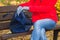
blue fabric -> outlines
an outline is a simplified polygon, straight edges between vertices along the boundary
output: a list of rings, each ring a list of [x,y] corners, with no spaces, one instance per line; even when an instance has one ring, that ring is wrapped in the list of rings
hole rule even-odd
[[[32,24],[31,20],[28,19],[25,15],[23,11],[19,14],[19,17],[17,13],[18,12],[15,12],[11,21],[10,26],[11,27],[9,27],[12,33],[18,33],[30,31],[28,30],[30,29]]]
[[[55,21],[54,21],[50,19],[41,19],[43,20],[39,20],[34,23],[34,29],[31,36],[31,40],[47,40],[45,32],[45,30],[49,30],[53,29],[56,25]]]

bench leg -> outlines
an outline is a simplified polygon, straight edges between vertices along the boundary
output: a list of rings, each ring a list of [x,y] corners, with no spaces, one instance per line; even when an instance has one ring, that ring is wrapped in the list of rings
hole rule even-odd
[[[54,30],[53,40],[57,40],[58,36],[58,33],[60,30]]]

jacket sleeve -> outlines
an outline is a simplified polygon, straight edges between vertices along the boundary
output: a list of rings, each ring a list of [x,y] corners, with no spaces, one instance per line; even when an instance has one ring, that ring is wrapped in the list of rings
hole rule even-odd
[[[55,5],[57,1],[58,0],[50,0],[46,2],[49,4],[42,6],[43,5],[37,6],[30,6],[30,11],[33,12],[50,12],[48,11],[52,10],[52,7],[53,9]]]

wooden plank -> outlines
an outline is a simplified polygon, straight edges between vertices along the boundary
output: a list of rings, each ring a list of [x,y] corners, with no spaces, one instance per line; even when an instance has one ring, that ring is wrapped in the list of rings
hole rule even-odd
[[[2,39],[0,40],[7,40],[9,38],[20,36],[24,36],[28,35],[32,33],[32,30],[30,30],[30,31],[22,33],[21,33],[9,34],[2,35],[0,38]]]
[[[11,13],[5,17],[2,17],[7,13],[0,13],[0,21],[9,20],[11,20],[13,16],[14,13]],[[25,11],[25,14],[27,18],[31,18],[31,13],[26,13]]]
[[[0,30],[2,30],[9,29],[10,21],[11,20],[7,21],[0,21]],[[30,19],[31,19],[31,18],[30,17]]]
[[[11,13],[8,15],[4,17],[3,16],[7,13],[0,13],[0,21],[9,20],[11,20],[13,16],[13,13]]]
[[[5,12],[3,13],[8,12],[14,12],[18,6],[17,5],[15,6],[0,6],[0,13],[2,13]]]
[[[13,14],[14,13],[11,14],[11,12],[14,12],[17,10],[15,9],[19,6],[1,6],[0,9],[0,21],[3,20],[10,20],[12,18]],[[27,10],[25,13],[27,17],[31,17],[31,12],[30,14]],[[6,16],[8,17],[3,18],[4,13],[8,13],[6,12],[10,13],[10,15]]]
[[[0,30],[9,29],[9,27],[10,21],[3,21],[5,22],[0,22]]]

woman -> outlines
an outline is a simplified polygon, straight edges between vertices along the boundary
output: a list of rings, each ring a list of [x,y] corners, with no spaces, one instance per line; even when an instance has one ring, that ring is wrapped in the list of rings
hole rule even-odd
[[[54,28],[56,24],[56,23],[58,20],[56,13],[56,11],[55,7],[54,7],[57,1],[58,0],[29,0],[29,2],[22,4],[19,5],[23,8],[20,8],[23,10],[24,9],[30,11],[32,14],[32,21],[34,24],[34,29],[31,36],[31,40],[47,40],[45,32],[45,30],[49,30]],[[21,11],[22,10],[20,10],[20,11]]]

